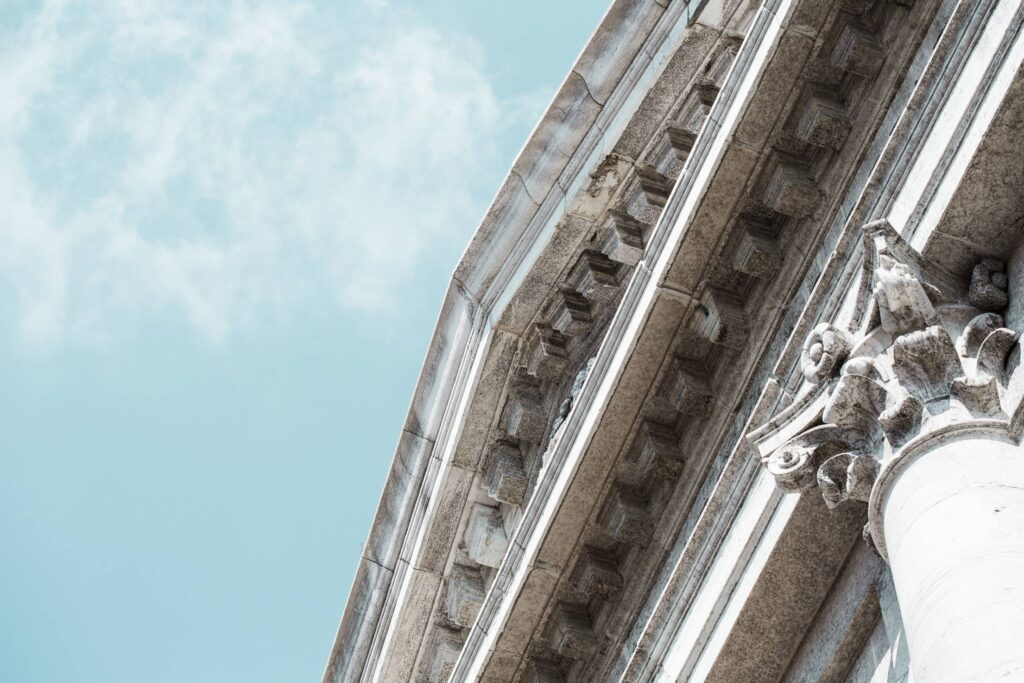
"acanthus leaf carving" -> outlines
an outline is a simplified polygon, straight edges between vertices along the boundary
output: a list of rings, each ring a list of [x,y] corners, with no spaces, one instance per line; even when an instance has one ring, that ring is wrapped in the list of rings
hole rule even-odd
[[[973,318],[966,326],[956,342],[956,350],[959,355],[966,358],[976,356],[983,342],[989,334],[1002,327],[1003,317],[994,313],[983,313]]]
[[[880,429],[876,419],[886,408],[886,389],[870,377],[858,374],[844,374],[837,383],[825,407],[823,418],[826,423],[833,424],[841,429],[847,442],[861,449],[870,449],[878,442]]]
[[[1004,378],[1008,358],[1019,337],[1018,333],[1006,328],[999,328],[991,332],[981,344],[976,357],[976,372],[980,374],[984,372],[998,379]]]
[[[878,420],[888,441],[895,447],[902,446],[920,428],[923,416],[924,406],[917,398],[909,394],[894,397],[890,394],[891,405],[879,415]]]
[[[924,404],[949,396],[949,387],[952,381],[963,374],[963,368],[952,339],[941,325],[931,325],[925,329],[908,332],[896,338],[893,347],[893,368],[900,385]]]
[[[964,375],[956,378],[951,382],[949,390],[951,397],[956,399],[972,415],[979,417],[999,417],[1002,412],[998,388],[996,381],[992,376],[985,374],[972,376]]]
[[[826,504],[831,508],[847,500],[868,501],[871,490],[880,468],[879,461],[870,455],[845,452],[829,458],[817,470],[817,483],[821,488]]]

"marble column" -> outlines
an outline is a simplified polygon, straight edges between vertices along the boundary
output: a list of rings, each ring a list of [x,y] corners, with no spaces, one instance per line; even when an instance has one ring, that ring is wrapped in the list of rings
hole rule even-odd
[[[991,681],[1024,678],[1024,449],[996,430],[970,427],[929,440],[902,454],[882,471],[872,494],[881,522],[884,542],[907,635],[914,681]]]

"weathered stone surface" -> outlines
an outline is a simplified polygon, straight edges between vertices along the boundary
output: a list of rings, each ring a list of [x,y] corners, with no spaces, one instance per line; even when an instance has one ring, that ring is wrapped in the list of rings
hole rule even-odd
[[[897,262],[890,256],[883,254],[879,258],[879,266],[874,273],[874,295],[879,309],[882,328],[891,335],[898,335],[935,325],[939,320],[924,288],[907,264]]]
[[[429,608],[434,602],[442,580],[437,574],[413,568],[410,573],[407,595],[405,601],[399,605],[394,636],[404,643],[405,647],[387,651],[379,664],[380,680],[409,680],[415,675],[416,669],[415,664],[420,647],[428,638],[429,625],[431,621]]]
[[[674,355],[670,362],[659,394],[673,411],[685,416],[707,417],[713,408],[713,394],[708,382],[706,366],[699,361]]]
[[[672,188],[672,181],[665,175],[651,165],[641,164],[635,168],[636,175],[647,200],[651,205],[659,208],[665,205]]]
[[[527,364],[527,371],[532,375],[544,380],[556,379],[565,368],[568,356],[566,348],[568,341],[565,335],[554,329],[550,325],[538,323],[534,328],[534,337]]]
[[[609,221],[606,240],[603,245],[603,249],[611,259],[630,266],[636,265],[643,256],[646,243],[645,233],[650,228],[624,211],[612,209],[608,211]]]
[[[462,647],[462,638],[458,632],[442,628],[437,630],[432,648],[429,654],[430,662],[427,674],[428,682],[433,683],[444,683],[448,681]]]
[[[1020,466],[1022,447],[988,435],[966,432],[956,437],[937,440],[887,481],[883,518],[884,537],[899,603],[911,645],[910,664],[915,680],[988,680],[1011,679],[1024,663],[1024,654],[1017,645],[1024,634],[1024,595],[1018,583],[1024,568],[1024,467]]]
[[[696,330],[708,341],[734,349],[742,348],[746,341],[748,324],[741,300],[733,293],[714,286],[707,286],[701,294],[695,326]]]
[[[812,487],[816,482],[818,469],[823,462],[834,455],[844,451],[850,447],[840,429],[834,425],[820,425],[802,433],[791,439],[784,445],[771,453],[765,462],[768,470],[785,490],[798,491]]]
[[[445,471],[442,485],[434,499],[434,522],[428,526],[422,539],[419,551],[412,563],[416,568],[425,570],[441,575],[448,562],[452,545],[459,541],[463,507],[467,496],[474,486],[475,471],[459,467],[451,467]]]
[[[813,89],[809,94],[802,113],[796,125],[795,134],[801,139],[810,144],[827,149],[834,150],[840,149],[850,131],[850,124],[843,105],[830,93],[821,89]]]
[[[782,264],[782,260],[777,241],[777,229],[768,222],[749,217],[741,217],[740,221],[742,228],[738,244],[732,262],[733,267],[738,271],[758,278],[769,279],[775,276]]]
[[[508,441],[500,441],[491,448],[489,455],[490,460],[487,471],[486,484],[489,495],[497,501],[511,505],[518,505],[522,504],[529,483],[523,468],[522,455],[518,445]]]
[[[589,546],[582,552],[573,571],[571,581],[578,591],[592,598],[609,599],[622,589],[623,583],[623,578],[619,571],[617,563],[611,554]]]
[[[462,565],[454,565],[447,581],[447,589],[444,606],[449,621],[461,628],[469,628],[475,619],[484,598],[485,588],[481,574],[478,568]]]
[[[610,536],[621,543],[644,545],[648,543],[653,529],[653,521],[647,509],[647,501],[643,493],[637,489],[617,484],[613,487],[598,521]]]
[[[508,546],[508,539],[503,524],[500,512],[497,508],[489,507],[482,504],[474,504],[470,510],[464,537],[464,542],[467,553],[474,562],[490,567],[495,567],[499,566]]]
[[[872,33],[852,21],[844,26],[832,54],[832,63],[846,71],[864,77],[872,77],[877,73],[884,59],[884,50]]]
[[[774,211],[795,218],[803,218],[809,216],[815,209],[821,200],[821,192],[808,174],[807,170],[798,161],[790,159],[778,159],[772,165],[764,193],[764,203]]]
[[[805,343],[801,357],[802,370],[805,379],[814,384],[819,384],[836,374],[849,353],[851,345],[846,332],[827,323],[822,323],[815,327]]]
[[[559,603],[551,616],[548,628],[549,638],[552,649],[564,656],[573,659],[581,659],[591,655],[595,651],[597,644],[597,639],[593,631],[591,619],[585,606],[567,603]]]
[[[570,287],[561,287],[558,291],[554,302],[548,314],[550,326],[559,333],[570,336],[577,336],[587,332],[593,320],[591,304],[581,293]]]
[[[506,429],[509,435],[521,441],[531,443],[537,443],[544,434],[546,426],[546,418],[542,398],[537,388],[526,383],[513,388],[509,395],[506,405]]]
[[[975,266],[972,274],[969,293],[969,303],[979,309],[985,311],[999,310],[1005,307],[1008,300],[1006,292],[1007,282],[1004,263],[996,259],[984,259]]]
[[[523,683],[564,683],[565,679],[563,672],[557,664],[550,660],[540,659],[530,660],[523,677]]]
[[[910,249],[895,232],[865,227],[873,287],[860,289],[860,310],[876,309],[878,328],[864,332],[861,340],[851,341],[845,333],[824,322],[813,329],[803,348],[802,359],[805,379],[817,385],[827,381],[820,416],[792,414],[790,420],[811,422],[811,428],[802,430],[764,458],[769,470],[785,488],[800,490],[817,484],[830,508],[846,500],[868,502],[872,513],[869,522],[871,544],[885,557],[882,511],[896,504],[884,494],[922,443],[943,442],[952,424],[969,430],[994,429],[991,423],[1008,420],[1003,409],[1007,360],[1018,339],[1016,332],[1002,327],[1003,317],[982,309],[1007,304],[1002,263],[987,258],[972,271],[969,284],[958,289],[946,281],[948,276]],[[844,364],[838,381],[832,379],[838,366],[857,343],[874,354],[853,358]],[[950,328],[960,328],[956,343],[950,335]]]
[[[687,123],[671,123],[665,127],[665,133],[670,145],[680,161],[685,161],[694,145],[699,128],[695,130]]]
[[[607,303],[616,298],[620,290],[620,265],[601,252],[590,249],[583,251],[568,276],[568,281],[586,300]]]
[[[822,490],[824,500],[829,507],[833,507],[846,500],[868,501],[872,487],[879,471],[879,462],[871,455],[857,455],[849,452],[839,454],[828,459],[817,469],[817,481]]]
[[[684,463],[684,456],[679,447],[678,441],[672,428],[668,426],[645,418],[642,423],[633,445],[626,457],[631,462],[635,463],[638,469],[645,473],[659,471],[671,476],[678,474]]]

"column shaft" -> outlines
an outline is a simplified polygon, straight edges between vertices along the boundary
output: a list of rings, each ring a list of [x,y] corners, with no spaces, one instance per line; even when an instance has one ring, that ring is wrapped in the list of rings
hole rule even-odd
[[[934,681],[987,681],[1018,676],[1024,679],[1024,449],[999,438],[975,434],[944,440],[936,439],[932,446],[904,456],[899,472],[892,477],[882,499],[885,542],[906,630],[915,683]]]

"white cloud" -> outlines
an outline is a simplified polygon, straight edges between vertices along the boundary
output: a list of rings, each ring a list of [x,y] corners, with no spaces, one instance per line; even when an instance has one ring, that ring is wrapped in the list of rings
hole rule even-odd
[[[378,313],[388,311],[438,244],[464,240],[478,216],[479,172],[496,148],[495,137],[507,122],[483,68],[481,50],[470,40],[432,30],[377,2],[373,24],[359,21],[358,12],[255,2],[173,3],[125,0],[105,3],[53,3],[0,34],[0,128],[0,285],[0,305],[13,312],[16,334],[32,345],[111,338],[127,332],[147,315],[175,313],[203,337],[222,342],[242,326],[268,324],[298,307],[338,307]]]

